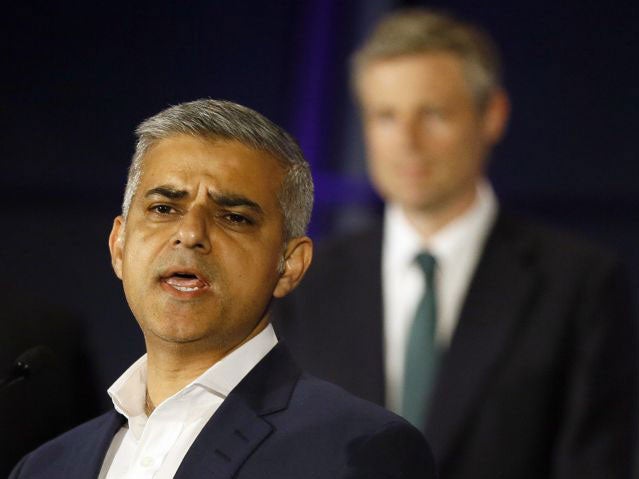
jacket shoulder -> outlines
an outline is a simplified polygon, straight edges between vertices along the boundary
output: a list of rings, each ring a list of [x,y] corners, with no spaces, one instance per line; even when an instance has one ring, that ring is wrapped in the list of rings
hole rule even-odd
[[[121,416],[112,410],[104,414],[79,425],[57,437],[45,443],[24,457],[16,466],[11,474],[9,479],[27,478],[32,479],[47,479],[67,477],[66,472],[74,460],[84,461],[89,458],[83,456],[83,452],[89,446],[99,445],[101,436],[107,439],[109,444],[113,435],[122,424]],[[93,448],[92,453],[100,453]]]
[[[613,251],[583,236],[567,230],[514,216],[501,212],[488,238],[481,255],[485,265],[497,261],[514,261],[522,266],[525,270],[540,273],[548,281],[569,281],[571,285],[581,284],[585,276],[600,278],[607,277],[617,277],[623,281],[627,280],[626,273],[618,255]]]
[[[343,274],[349,268],[357,268],[363,264],[377,264],[381,262],[382,237],[383,228],[381,222],[377,222],[364,229],[358,230],[347,234],[329,237],[318,241],[312,264],[309,270],[311,281],[336,274]]]
[[[303,372],[296,384],[286,409],[268,417],[277,432],[263,453],[273,456],[287,455],[290,459],[286,466],[290,471],[299,470],[315,471],[316,477],[381,478],[419,478],[430,479],[435,477],[434,459],[424,436],[404,419],[381,407],[351,394],[338,386],[315,377]]]
[[[583,236],[563,228],[552,226],[533,220],[514,216],[508,213],[501,213],[489,237],[489,241],[507,238],[521,244],[535,249],[545,255],[552,256],[570,257],[581,260],[588,259],[606,262],[617,262],[617,256],[609,249]]]

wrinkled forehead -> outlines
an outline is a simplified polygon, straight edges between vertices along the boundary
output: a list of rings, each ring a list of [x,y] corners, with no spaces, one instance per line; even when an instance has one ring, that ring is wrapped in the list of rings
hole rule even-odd
[[[143,162],[141,180],[147,182],[169,177],[184,181],[200,178],[208,178],[220,184],[227,183],[229,187],[267,189],[278,190],[284,174],[284,170],[280,162],[269,152],[247,145],[238,141],[218,138],[197,137],[181,134],[159,140],[149,147],[143,157]]]

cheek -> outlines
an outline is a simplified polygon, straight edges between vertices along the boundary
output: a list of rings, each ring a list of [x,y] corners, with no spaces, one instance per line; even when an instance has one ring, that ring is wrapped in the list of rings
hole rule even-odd
[[[383,181],[386,175],[390,174],[392,171],[393,158],[397,158],[397,149],[392,142],[378,136],[378,137],[369,139],[367,142],[366,156],[367,166],[372,175],[378,178],[379,181]]]
[[[374,153],[378,156],[387,156],[397,150],[398,144],[397,134],[389,127],[381,128],[383,127],[377,127],[369,142]]]
[[[475,170],[479,168],[483,162],[484,152],[483,142],[480,133],[474,129],[472,129],[463,135],[463,141],[458,141],[458,145],[459,155],[462,160],[460,163],[460,167],[466,170]]]
[[[446,160],[440,169],[443,175],[448,179],[445,180],[454,183],[465,183],[475,179],[482,174],[483,168],[483,154],[475,143],[470,138],[467,143],[461,144],[457,144],[448,151],[446,155]]]
[[[387,163],[381,158],[378,152],[374,153],[370,151],[367,155],[367,167],[370,180],[378,191],[383,194],[388,194],[389,187],[392,190],[392,184],[394,180],[394,176]]]
[[[450,125],[446,127],[441,127],[435,134],[431,135],[430,140],[423,143],[433,152],[440,157],[442,162],[450,166],[455,167],[466,162],[476,155],[475,154],[477,143],[477,136],[475,131],[457,126]]]
[[[386,151],[392,146],[393,140],[393,136],[389,127],[388,126],[380,125],[379,122],[373,122],[371,121],[364,126],[364,135],[366,146],[369,156],[373,156]]]
[[[144,289],[139,276],[139,271],[136,267],[135,263],[129,264],[125,263],[123,269],[122,285],[128,302],[132,309],[134,309],[134,304],[144,297],[143,293]]]
[[[273,275],[281,251],[273,246],[275,242],[268,239],[249,241],[245,238],[226,238],[226,241],[219,241],[213,244],[213,261],[221,265],[225,271],[229,280],[240,283],[249,288]]]
[[[154,255],[151,246],[145,247],[143,243],[136,243],[130,242],[123,252],[123,261],[122,265],[123,281],[125,287],[137,289],[141,287],[146,275],[151,272],[151,259]]]

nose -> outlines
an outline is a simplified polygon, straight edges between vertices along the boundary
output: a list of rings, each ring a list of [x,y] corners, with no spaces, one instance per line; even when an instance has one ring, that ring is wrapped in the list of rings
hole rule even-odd
[[[422,130],[418,120],[414,118],[404,118],[400,123],[398,130],[398,138],[401,145],[408,150],[414,150],[418,148],[422,140]]]
[[[197,206],[194,206],[184,213],[180,219],[177,229],[172,240],[173,247],[181,247],[195,250],[204,254],[210,252],[211,248],[211,242],[209,236],[209,227],[207,215],[205,209]]]

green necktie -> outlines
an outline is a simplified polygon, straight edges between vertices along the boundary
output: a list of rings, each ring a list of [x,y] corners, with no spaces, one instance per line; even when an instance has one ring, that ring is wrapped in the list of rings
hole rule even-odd
[[[425,426],[426,416],[431,389],[436,371],[438,356],[436,345],[436,312],[435,257],[423,251],[416,257],[416,261],[422,270],[425,282],[424,294],[419,302],[409,334],[405,357],[405,366],[402,405],[402,415],[418,429],[423,430]]]

